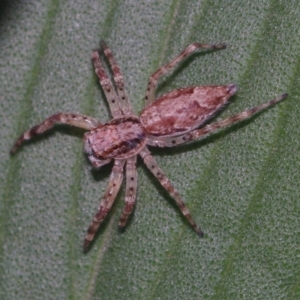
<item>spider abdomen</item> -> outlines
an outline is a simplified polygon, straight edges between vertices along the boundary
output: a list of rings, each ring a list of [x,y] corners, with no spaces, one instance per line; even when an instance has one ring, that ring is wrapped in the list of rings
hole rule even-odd
[[[235,84],[230,84],[226,86],[200,86],[183,88],[172,91],[162,96],[143,110],[140,117],[140,120],[143,126],[148,133],[155,136],[174,136],[186,133],[200,126],[213,116],[219,109],[223,107],[231,96],[236,92],[237,88]]]
[[[146,136],[143,127],[142,127],[138,118],[133,116],[125,116],[127,117],[117,118],[86,133],[84,137],[85,149],[88,153],[99,159],[111,159],[109,158],[120,159],[127,158],[137,154],[146,144]]]

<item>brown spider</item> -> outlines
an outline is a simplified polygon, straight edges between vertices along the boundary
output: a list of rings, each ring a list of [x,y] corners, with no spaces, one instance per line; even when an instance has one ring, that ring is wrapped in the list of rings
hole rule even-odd
[[[214,45],[195,43],[190,45],[176,57],[151,75],[145,97],[146,106],[139,117],[134,115],[124,85],[123,77],[110,49],[102,42],[102,49],[110,65],[113,74],[114,86],[104,71],[99,55],[99,50],[92,51],[92,59],[96,72],[105,95],[113,118],[110,122],[103,124],[91,117],[73,113],[60,113],[50,116],[40,124],[24,132],[17,140],[12,148],[11,153],[15,153],[24,141],[29,139],[50,129],[57,123],[66,124],[88,130],[84,135],[84,147],[90,161],[95,168],[99,168],[114,159],[114,163],[108,185],[99,207],[87,232],[84,243],[84,250],[87,250],[99,227],[110,210],[122,183],[123,177],[123,170],[126,163],[126,189],[125,204],[119,222],[119,227],[124,228],[134,206],[136,196],[137,184],[136,160],[139,154],[148,168],[173,198],[184,216],[199,236],[203,236],[203,232],[197,226],[184,202],[177,191],[165,175],[149,152],[147,145],[159,147],[173,147],[202,137],[221,128],[250,117],[254,114],[286,98],[286,93],[266,103],[247,110],[223,120],[205,126],[199,129],[223,107],[237,90],[237,86],[233,84],[222,86],[199,86],[182,88],[169,92],[156,100],[155,95],[155,90],[159,78],[165,74],[197,49],[224,49],[227,45],[221,44]]]

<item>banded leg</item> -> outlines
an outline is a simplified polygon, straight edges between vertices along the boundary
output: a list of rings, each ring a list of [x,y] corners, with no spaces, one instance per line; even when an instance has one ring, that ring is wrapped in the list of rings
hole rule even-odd
[[[230,125],[244,120],[263,110],[272,106],[285,99],[289,95],[285,93],[270,101],[232,116],[226,119],[207,125],[201,129],[197,129],[189,133],[180,136],[174,137],[149,137],[147,143],[148,145],[160,147],[173,147],[177,145],[183,144],[190,141],[198,139],[204,136],[217,130]]]
[[[123,209],[122,214],[119,221],[119,226],[122,230],[124,228],[127,222],[129,216],[132,212],[135,203],[137,187],[137,177],[136,164],[137,156],[133,156],[135,157],[128,158],[126,164],[126,190],[125,201],[125,205]]]
[[[96,73],[98,77],[104,93],[105,95],[113,118],[119,117],[122,115],[118,96],[110,80],[107,76],[101,62],[99,55],[98,50],[96,50],[92,52],[92,59],[95,69],[95,73]]]
[[[55,124],[59,123],[62,124],[66,124],[88,130],[91,130],[101,125],[99,121],[91,117],[79,114],[67,113],[58,113],[51,116],[46,119],[41,123],[24,132],[17,140],[13,146],[11,150],[12,154],[16,152],[18,148],[22,145],[24,141],[29,140],[35,136],[44,132],[52,128]]]
[[[95,215],[91,224],[87,231],[84,242],[84,251],[87,251],[92,240],[93,240],[96,233],[100,225],[110,210],[120,188],[123,178],[123,168],[126,160],[115,160],[111,175],[110,176],[109,183],[100,204],[98,211]]]
[[[190,212],[181,198],[179,194],[170,181],[165,175],[159,167],[147,148],[144,148],[140,153],[140,155],[148,168],[159,181],[160,183],[174,199],[181,212],[199,236],[201,237],[203,236],[203,232],[197,226],[190,213]]]
[[[115,83],[120,102],[120,107],[124,115],[130,115],[133,113],[124,84],[124,81],[123,76],[115,60],[111,51],[103,41],[102,40],[101,45],[103,50],[109,62],[113,74],[113,78]]]
[[[214,49],[222,49],[226,48],[226,44],[209,44],[193,43],[183,50],[181,53],[168,63],[160,68],[150,76],[146,93],[145,100],[145,107],[152,103],[155,99],[155,89],[158,81],[160,77],[167,73],[169,70],[173,68],[178,64],[186,57],[191,54],[195,51],[199,49],[205,49],[209,50]]]

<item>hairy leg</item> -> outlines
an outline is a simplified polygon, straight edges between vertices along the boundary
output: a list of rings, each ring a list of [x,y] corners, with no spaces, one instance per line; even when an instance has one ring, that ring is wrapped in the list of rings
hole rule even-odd
[[[126,164],[126,190],[125,201],[125,205],[123,209],[122,214],[119,221],[119,226],[122,230],[125,226],[129,216],[132,212],[135,203],[137,187],[137,177],[136,164],[137,156],[133,156],[135,157],[128,158]]]
[[[24,141],[29,140],[35,136],[40,134],[52,128],[56,123],[62,124],[66,124],[88,130],[91,130],[101,125],[99,121],[91,117],[83,115],[70,113],[59,113],[49,117],[39,124],[24,132],[17,140],[13,146],[11,150],[12,154],[16,152],[18,148],[22,145]]]
[[[95,73],[96,73],[98,77],[104,93],[106,97],[113,118],[119,117],[122,115],[121,111],[121,107],[119,98],[112,84],[112,83],[106,74],[100,59],[98,50],[96,50],[92,52],[92,59],[95,69]]]
[[[130,115],[133,113],[131,107],[126,90],[124,84],[124,79],[119,67],[116,62],[111,51],[103,41],[102,40],[101,45],[106,56],[111,66],[112,74],[113,72],[113,77],[119,98],[120,102],[119,101],[120,107],[124,115]]]
[[[190,212],[181,198],[179,194],[170,181],[162,171],[152,156],[147,148],[144,148],[140,153],[140,155],[148,168],[159,181],[160,183],[167,191],[175,201],[183,215],[187,220],[200,237],[202,237],[203,233],[197,226],[190,213]]]
[[[111,175],[110,176],[109,183],[107,187],[104,195],[100,203],[98,211],[95,215],[91,224],[87,231],[84,242],[84,251],[87,251],[92,240],[93,240],[96,233],[100,225],[110,210],[120,188],[123,178],[123,168],[126,160],[115,160]]]
[[[155,89],[159,78],[165,74],[173,68],[178,64],[186,57],[194,52],[199,49],[205,49],[209,50],[214,49],[222,49],[226,48],[226,44],[209,44],[193,43],[183,50],[181,53],[168,63],[160,68],[150,76],[146,93],[145,100],[145,107],[152,103],[155,99]]]
[[[274,105],[283,100],[289,95],[283,94],[268,102],[242,112],[232,116],[226,119],[210,124],[209,124],[204,127],[200,129],[195,130],[180,136],[174,137],[159,137],[149,136],[147,142],[148,146],[149,145],[160,147],[173,147],[177,145],[183,144],[190,141],[202,138],[204,136],[224,127],[226,127],[230,125],[244,120],[249,118],[255,114],[269,107]]]

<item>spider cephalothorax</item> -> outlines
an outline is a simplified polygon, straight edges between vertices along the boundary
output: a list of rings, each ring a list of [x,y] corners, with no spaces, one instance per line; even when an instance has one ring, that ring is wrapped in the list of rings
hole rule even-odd
[[[85,237],[84,249],[87,250],[97,230],[111,208],[122,183],[125,166],[126,182],[126,188],[125,205],[118,225],[122,228],[126,225],[127,220],[132,211],[136,197],[137,183],[136,161],[139,154],[149,169],[173,198],[184,216],[199,235],[203,235],[177,191],[165,175],[149,152],[147,145],[161,147],[170,147],[185,143],[199,138],[218,129],[250,117],[254,114],[286,98],[287,94],[282,95],[273,100],[220,121],[211,124],[205,125],[228,101],[231,96],[235,94],[237,88],[235,84],[231,84],[223,86],[199,86],[183,88],[172,91],[156,99],[155,90],[158,79],[175,66],[187,56],[198,49],[225,49],[225,44],[212,45],[196,43],[192,44],[167,64],[160,68],[150,76],[145,98],[146,106],[139,117],[134,115],[124,85],[123,77],[118,66],[115,61],[110,49],[102,42],[102,50],[107,58],[112,70],[114,86],[104,70],[99,55],[99,50],[93,51],[92,58],[96,72],[105,95],[113,118],[110,122],[103,124],[92,117],[71,113],[60,113],[50,116],[40,124],[23,133],[15,143],[11,151],[13,154],[23,142],[51,128],[56,123],[68,124],[88,130],[84,136],[84,148],[93,166],[99,168],[114,159],[114,163],[108,186],[102,199],[98,211],[94,217]]]

